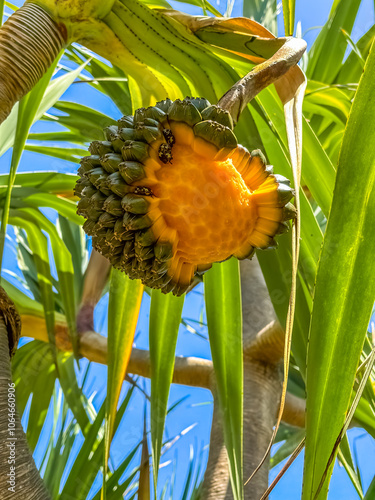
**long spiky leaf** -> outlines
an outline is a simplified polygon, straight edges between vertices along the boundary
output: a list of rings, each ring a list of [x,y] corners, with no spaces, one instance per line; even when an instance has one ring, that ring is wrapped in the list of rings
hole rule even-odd
[[[353,103],[341,149],[332,206],[325,235],[316,282],[314,303],[310,331],[306,385],[307,395],[305,474],[302,499],[313,497],[319,487],[322,476],[338,435],[343,427],[351,396],[356,372],[373,306],[375,287],[373,277],[375,241],[371,234],[375,221],[375,175],[374,164],[375,160],[374,131],[368,124],[374,113],[372,83],[375,77],[375,49],[373,45]],[[323,499],[327,495],[328,479],[332,470],[331,466],[320,494]],[[353,158],[360,167],[353,169]]]
[[[116,412],[121,389],[126,372],[128,363],[130,356],[143,293],[143,286],[139,280],[130,280],[126,274],[114,269],[113,268],[111,278],[109,294],[108,325],[108,372],[106,418],[104,454],[104,464],[103,479],[102,498],[106,499],[106,492],[105,483],[111,442],[113,435]]]

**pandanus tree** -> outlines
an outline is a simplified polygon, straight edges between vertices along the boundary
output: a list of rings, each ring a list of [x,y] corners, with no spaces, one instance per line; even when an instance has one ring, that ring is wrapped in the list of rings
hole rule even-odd
[[[335,457],[338,451],[351,467],[347,447],[338,448],[352,417],[373,434],[373,390],[366,383],[374,361],[364,343],[375,293],[371,272],[374,241],[369,235],[373,222],[374,154],[368,122],[372,117],[371,90],[375,56],[365,38],[360,49],[368,59],[343,136],[353,90],[348,84],[360,78],[353,60],[338,66],[344,55],[342,40],[334,40],[338,28],[349,28],[357,7],[353,4],[349,15],[342,1],[332,11],[333,22],[322,30],[307,66],[308,76],[318,79],[309,83],[309,124],[301,116],[305,77],[297,65],[307,45],[300,38],[275,38],[264,26],[245,18],[195,17],[133,0],[109,2],[28,2],[13,14],[0,30],[0,108],[5,150],[14,143],[10,174],[2,191],[3,201],[1,254],[7,222],[25,231],[33,258],[44,316],[8,285],[8,290],[20,309],[26,335],[50,341],[52,364],[64,390],[66,365],[60,351],[71,350],[94,361],[109,363],[105,435],[98,450],[104,455],[103,494],[119,491],[107,466],[110,444],[116,425],[116,408],[126,372],[151,376],[151,437],[155,487],[157,481],[170,381],[209,387],[215,399],[210,452],[202,498],[244,498],[244,480],[260,467],[245,491],[245,498],[261,498],[267,487],[268,466],[262,462],[281,420],[304,427],[304,401],[286,393],[291,350],[294,378],[307,394],[305,464],[303,498],[325,498]],[[87,218],[83,226],[98,253],[93,252],[83,284],[78,262],[73,258],[75,241],[66,221],[61,237],[39,208],[49,205],[74,224],[82,224],[72,201],[75,178],[39,176],[38,181],[16,172],[31,124],[47,110],[82,69],[48,83],[61,52],[67,48],[68,57],[85,65],[95,78],[118,77],[118,91],[106,90],[125,115],[118,123],[95,123],[95,115],[89,116],[90,128],[79,127],[84,110],[60,122],[71,130],[70,142],[89,143],[90,154],[82,159],[74,192],[80,199],[77,212]],[[203,278],[212,363],[184,364],[174,357],[184,295]],[[145,286],[151,288],[149,359],[131,348]],[[108,356],[103,338],[93,334],[92,311],[106,284],[110,263],[112,268],[109,289]],[[46,239],[40,228],[47,232],[54,253],[64,318],[56,312]],[[83,408],[74,414],[86,438],[101,425],[100,415],[90,426]],[[340,115],[334,93],[328,101],[319,81],[342,84]],[[255,250],[279,321],[275,320],[256,262],[241,262],[241,284],[238,260],[253,257]],[[97,59],[87,61],[81,49],[68,47],[76,41],[114,64],[111,69]],[[329,48],[336,56],[331,71],[321,72],[316,59]],[[284,1],[285,31],[293,32],[293,8]],[[295,219],[291,231],[278,237],[279,247],[274,253],[257,250],[276,246],[274,236],[289,229],[289,219]],[[294,428],[289,435],[302,440],[295,453],[305,444],[300,431]],[[284,352],[284,383],[281,388],[279,364]],[[79,498],[86,498],[86,491],[81,480]],[[337,174],[333,166],[341,145]],[[264,151],[274,168],[269,166],[259,148]],[[53,155],[51,147],[38,150]],[[324,104],[336,110],[326,114]],[[321,233],[329,214],[327,230]],[[353,168],[353,157],[361,168]]]

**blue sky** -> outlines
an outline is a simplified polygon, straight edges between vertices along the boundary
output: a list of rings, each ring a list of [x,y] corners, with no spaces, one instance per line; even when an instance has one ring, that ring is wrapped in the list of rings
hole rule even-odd
[[[171,437],[179,434],[191,426],[196,425],[179,439],[175,445],[162,458],[162,467],[160,471],[160,486],[170,477],[174,468],[174,462],[177,458],[175,499],[180,499],[189,461],[191,446],[198,455],[202,450],[204,460],[207,460],[207,451],[212,413],[212,398],[209,391],[174,385],[171,389],[170,405],[186,396],[186,400],[176,409],[167,421],[166,436]],[[206,333],[202,289],[200,285],[186,299],[183,316],[191,326],[190,330],[181,325],[176,352],[176,356],[195,356],[210,359],[210,351]],[[144,396],[136,390],[111,452],[115,464],[122,460],[125,453],[142,438],[142,427]],[[296,20],[301,21],[302,33],[306,33],[305,39],[311,45],[320,27],[325,23],[332,3],[324,0],[308,1],[297,1]],[[85,85],[73,85],[63,96],[64,100],[74,101],[91,106],[114,118],[119,118],[120,113],[111,101]],[[372,479],[373,469],[369,464],[375,464],[375,443],[361,430],[352,430],[349,434],[356,454],[360,459],[359,464],[363,477],[364,491]],[[300,498],[302,481],[303,454],[295,462],[271,495],[271,500],[287,499],[296,500]],[[20,171],[28,171],[36,169],[55,169],[65,172],[75,172],[76,166],[59,160],[41,159],[32,153],[25,153],[20,164]],[[358,498],[343,468],[336,465],[331,484],[329,499],[351,500]],[[374,3],[370,0],[364,0],[351,37],[356,41],[374,22]],[[93,366],[90,371],[88,385],[97,392],[94,402],[97,408],[105,396],[106,368],[102,366]],[[148,349],[148,327],[149,299],[145,297],[137,330],[135,343],[138,348]],[[108,297],[104,296],[98,305],[95,317],[95,329],[106,336],[106,316]],[[7,241],[4,268],[17,272],[13,243]],[[176,2],[172,2],[173,6],[192,13],[201,14],[200,9]],[[10,153],[0,158],[0,174],[9,170]],[[242,1],[235,1],[233,15],[242,15]],[[283,22],[281,14],[278,19],[279,33],[283,34]],[[216,7],[223,12],[226,6],[222,0]],[[36,461],[40,460],[41,445],[36,451]],[[35,125],[34,130],[45,130],[45,125]],[[149,393],[149,380],[144,380],[144,388]],[[271,480],[279,470],[280,466],[271,471]],[[195,328],[200,335],[191,332]],[[23,4],[17,0],[16,5]],[[12,230],[8,233],[12,238]]]

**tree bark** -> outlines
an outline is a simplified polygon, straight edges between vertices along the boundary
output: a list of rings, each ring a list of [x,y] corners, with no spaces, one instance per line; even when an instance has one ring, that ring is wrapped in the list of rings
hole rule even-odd
[[[26,93],[32,89],[52,64],[54,60],[65,46],[67,39],[66,27],[62,24],[57,24],[43,8],[33,3],[26,3],[17,10],[4,24],[0,29],[0,124],[6,119],[15,103],[21,99]]]
[[[14,392],[11,375],[10,353],[14,352],[20,332],[20,322],[17,312],[1,287],[0,290],[0,499],[5,500],[49,500],[49,496],[42,480],[36,467],[31,453],[28,447],[25,435],[22,428],[20,419],[15,409]]]
[[[267,356],[244,355],[244,360],[244,476],[245,480],[250,476],[262,459],[271,438],[272,430],[280,401],[281,389],[281,373],[279,363],[280,357],[279,346],[276,342],[275,356],[272,360],[272,350],[267,350]],[[276,317],[258,263],[254,261],[242,261],[241,266],[241,278],[243,309],[243,334],[244,346],[253,344],[260,329]],[[224,443],[220,409],[213,389],[214,399],[214,408],[208,462],[203,485],[203,499],[208,500],[233,500],[231,489],[226,451]],[[269,467],[267,460],[252,480],[245,488],[245,500],[258,500],[267,488]]]

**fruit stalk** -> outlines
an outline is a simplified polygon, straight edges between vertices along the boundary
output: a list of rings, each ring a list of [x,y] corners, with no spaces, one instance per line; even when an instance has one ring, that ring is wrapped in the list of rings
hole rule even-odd
[[[283,45],[271,58],[255,67],[251,71],[228,90],[221,98],[217,105],[228,111],[232,117],[234,124],[238,122],[241,113],[250,101],[262,90],[273,83],[286,74],[289,69],[296,65],[301,58],[307,46],[304,40],[296,38],[288,37]]]

